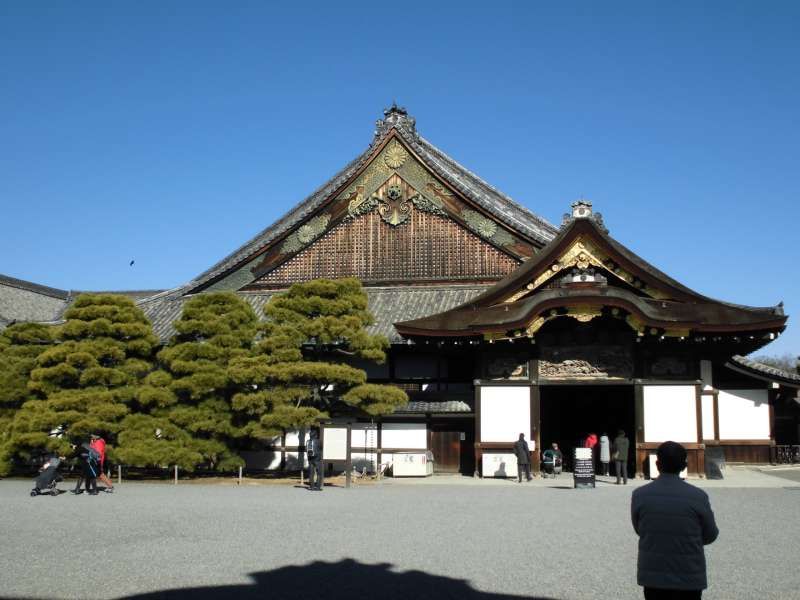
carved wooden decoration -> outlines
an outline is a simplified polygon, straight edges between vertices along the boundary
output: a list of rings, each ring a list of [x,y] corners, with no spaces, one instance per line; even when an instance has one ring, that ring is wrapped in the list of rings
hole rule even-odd
[[[630,379],[633,375],[633,359],[629,348],[625,347],[605,346],[572,346],[574,347],[543,348],[538,362],[539,368],[539,377],[545,379],[565,380],[570,379]]]

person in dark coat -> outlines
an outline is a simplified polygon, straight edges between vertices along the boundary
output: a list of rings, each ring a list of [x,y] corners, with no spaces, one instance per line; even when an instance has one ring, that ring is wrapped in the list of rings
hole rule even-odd
[[[519,439],[514,444],[513,451],[517,459],[518,483],[521,483],[523,471],[524,471],[527,481],[531,481],[530,464],[530,452],[528,444],[525,439],[524,433],[519,433]]]
[[[678,599],[699,600],[707,584],[707,579],[704,546],[715,541],[719,533],[707,493],[680,479],[679,474],[686,466],[687,453],[683,445],[669,441],[660,445],[657,451],[657,466],[660,474],[653,482],[633,491],[631,503],[632,525],[638,537],[637,583],[644,588],[644,599],[649,600]]]
[[[323,491],[322,456],[322,451],[317,429],[312,429],[309,434],[309,437],[306,443],[306,449],[309,466],[308,478],[309,484],[309,490],[319,491]]]
[[[73,446],[73,453],[72,457],[77,460],[80,471],[80,477],[77,485],[72,493],[78,494],[82,493],[80,486],[82,482],[85,482],[86,492],[91,495],[98,495],[96,479],[99,466],[97,462],[92,458],[93,452],[88,443]]]
[[[629,441],[625,434],[624,430],[619,430],[616,438],[614,439],[612,451],[612,458],[615,464],[616,480],[618,486],[622,477],[623,484],[627,485],[627,462],[629,450]]]

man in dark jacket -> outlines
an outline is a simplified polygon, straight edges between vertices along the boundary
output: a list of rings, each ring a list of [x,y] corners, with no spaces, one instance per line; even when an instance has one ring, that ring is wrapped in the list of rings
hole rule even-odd
[[[308,477],[310,490],[319,491],[323,491],[322,458],[322,453],[321,446],[317,430],[313,428],[310,432],[309,437],[306,443],[306,449],[309,466],[309,470]]]
[[[612,451],[612,458],[615,464],[616,480],[616,484],[619,485],[621,477],[626,486],[628,477],[627,468],[627,462],[629,450],[629,441],[625,434],[624,430],[619,430],[616,438],[614,439]]]
[[[523,433],[519,433],[519,439],[514,444],[513,451],[517,459],[518,483],[521,483],[523,471],[525,472],[526,480],[531,482],[530,463],[530,450]]]
[[[639,537],[637,572],[637,583],[644,587],[645,600],[680,599],[699,599],[707,586],[706,565],[703,546],[714,542],[719,534],[707,494],[701,490],[680,479],[679,474],[686,466],[686,450],[677,442],[665,442],[658,447],[656,464],[660,474],[655,481],[634,491],[632,495],[631,510],[633,528]]]

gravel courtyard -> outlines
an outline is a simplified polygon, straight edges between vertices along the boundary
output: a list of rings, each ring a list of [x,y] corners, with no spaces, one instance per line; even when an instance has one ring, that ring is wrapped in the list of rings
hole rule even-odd
[[[636,538],[629,524],[630,487],[601,484],[594,490],[573,490],[565,476],[561,488],[503,482],[480,482],[457,485],[381,484],[315,493],[291,486],[249,486],[123,483],[115,494],[30,498],[28,481],[0,481],[0,599],[10,598],[273,599],[341,598],[358,599],[470,598],[488,600],[515,598],[585,599],[642,597],[635,581]],[[707,487],[721,532],[718,542],[707,549],[710,586],[704,597],[714,600],[800,598],[796,551],[800,537],[800,488],[792,481],[763,475],[778,485],[746,488]]]

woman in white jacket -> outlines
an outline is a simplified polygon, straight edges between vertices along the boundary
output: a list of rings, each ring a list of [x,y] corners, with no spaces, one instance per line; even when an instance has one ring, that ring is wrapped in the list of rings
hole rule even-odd
[[[610,471],[609,469],[610,457],[610,441],[606,432],[603,432],[599,440],[601,469],[601,475],[608,476]]]

